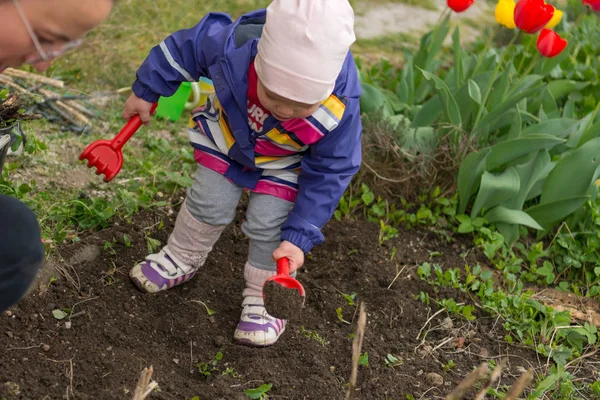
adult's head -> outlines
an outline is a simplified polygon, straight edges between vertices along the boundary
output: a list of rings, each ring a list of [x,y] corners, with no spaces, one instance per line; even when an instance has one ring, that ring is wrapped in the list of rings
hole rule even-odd
[[[0,70],[9,67],[16,67],[28,62],[34,65],[39,71],[47,68],[52,58],[74,45],[81,36],[103,21],[109,14],[115,0],[0,0]]]

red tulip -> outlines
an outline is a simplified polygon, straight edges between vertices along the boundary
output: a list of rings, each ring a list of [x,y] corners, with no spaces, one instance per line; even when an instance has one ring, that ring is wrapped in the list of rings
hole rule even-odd
[[[600,11],[600,0],[582,0],[582,3],[589,6],[593,11]]]
[[[537,47],[539,52],[545,57],[551,58],[556,56],[560,54],[566,47],[568,43],[567,39],[562,38],[556,33],[549,29],[543,28],[540,33],[537,40]]]
[[[552,18],[555,10],[553,6],[545,3],[544,0],[520,0],[516,5],[514,13],[514,19],[518,28],[530,34],[538,32],[548,24]]]
[[[468,9],[473,4],[475,0],[447,0],[447,4],[449,8],[450,8],[454,11],[459,13],[464,11]]]

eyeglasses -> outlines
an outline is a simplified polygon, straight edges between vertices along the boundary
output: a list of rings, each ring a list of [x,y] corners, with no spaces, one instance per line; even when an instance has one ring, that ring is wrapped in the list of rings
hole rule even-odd
[[[75,40],[67,42],[59,49],[47,51],[44,50],[40,42],[22,8],[18,0],[11,0],[16,9],[29,34],[32,41],[39,55],[40,56],[27,59],[27,62],[31,64],[43,61],[50,61],[80,46],[82,42],[81,40]]]

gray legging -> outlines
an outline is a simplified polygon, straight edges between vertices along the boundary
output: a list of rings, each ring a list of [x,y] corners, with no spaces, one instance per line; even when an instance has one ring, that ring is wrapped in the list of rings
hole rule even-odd
[[[284,223],[294,204],[270,195],[251,193],[246,215],[246,220],[242,226],[242,230],[249,239],[249,263],[257,268],[275,271],[276,267],[271,258],[273,252],[280,244],[281,227]],[[188,192],[186,202],[189,212],[199,221],[212,226],[222,226],[230,224],[235,216],[236,209],[244,189],[230,181],[222,175],[198,164],[195,176],[195,182]]]
[[[40,228],[33,212],[22,203],[13,198],[0,195],[0,313],[12,306],[22,298],[33,281],[44,259],[44,250],[41,240]]]

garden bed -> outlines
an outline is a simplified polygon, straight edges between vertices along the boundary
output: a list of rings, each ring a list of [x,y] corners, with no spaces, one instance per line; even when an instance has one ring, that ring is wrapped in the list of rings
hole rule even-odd
[[[224,233],[204,268],[187,284],[156,296],[139,293],[128,280],[128,269],[148,253],[148,244],[157,245],[146,237],[165,242],[173,226],[175,213],[168,209],[156,209],[136,215],[129,225],[123,221],[58,250],[62,260],[55,256],[46,267],[45,275],[53,278],[43,283],[16,307],[0,317],[0,399],[111,399],[130,398],[142,368],[152,365],[159,388],[149,398],[153,399],[243,399],[245,390],[271,383],[270,398],[301,399],[343,399],[351,369],[352,335],[355,330],[358,304],[364,300],[368,315],[362,362],[359,369],[357,399],[405,399],[406,395],[436,397],[446,394],[482,361],[508,356],[509,363],[499,385],[508,384],[525,369],[541,366],[534,352],[503,343],[504,333],[495,319],[482,315],[474,321],[453,317],[443,312],[426,322],[437,310],[432,300],[431,309],[416,297],[421,293],[467,301],[454,291],[433,295],[431,287],[415,275],[416,266],[436,255],[435,262],[452,267],[464,265],[466,246],[457,241],[450,245],[426,231],[400,231],[399,237],[379,246],[377,225],[364,221],[331,222],[325,229],[326,242],[315,250],[298,277],[307,290],[307,303],[299,321],[290,325],[281,340],[271,348],[257,349],[235,345],[231,339],[239,316],[243,283],[242,269],[247,255],[247,242],[240,229],[244,211],[241,207],[235,222]],[[465,259],[474,264],[473,252]]]

